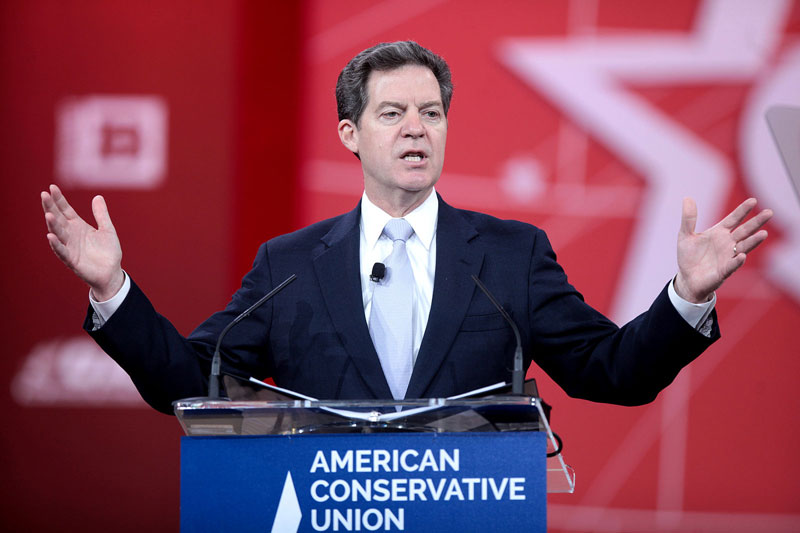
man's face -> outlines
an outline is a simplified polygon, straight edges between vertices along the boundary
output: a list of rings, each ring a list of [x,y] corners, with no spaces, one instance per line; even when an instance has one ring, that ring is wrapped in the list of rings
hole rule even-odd
[[[361,160],[367,195],[378,206],[396,216],[387,206],[393,208],[403,204],[407,207],[415,207],[425,199],[441,174],[444,160],[447,126],[438,82],[429,68],[410,64],[392,71],[372,71],[367,83],[368,95],[367,105],[357,126],[347,119],[339,123],[340,137],[347,148],[358,154]]]

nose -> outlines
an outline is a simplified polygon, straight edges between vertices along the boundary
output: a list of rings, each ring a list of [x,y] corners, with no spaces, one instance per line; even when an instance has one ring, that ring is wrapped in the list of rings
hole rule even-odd
[[[425,130],[418,114],[414,113],[408,113],[403,124],[402,133],[405,137],[417,138],[425,135]]]

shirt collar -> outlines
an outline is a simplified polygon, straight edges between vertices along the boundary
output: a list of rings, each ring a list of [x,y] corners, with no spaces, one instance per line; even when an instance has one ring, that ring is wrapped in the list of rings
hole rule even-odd
[[[423,203],[404,217],[412,227],[415,234],[426,249],[430,250],[436,228],[438,216],[438,198],[434,188],[431,193]],[[365,191],[362,196],[361,209],[361,230],[365,237],[368,248],[373,248],[382,234],[384,226],[393,217],[369,201]]]

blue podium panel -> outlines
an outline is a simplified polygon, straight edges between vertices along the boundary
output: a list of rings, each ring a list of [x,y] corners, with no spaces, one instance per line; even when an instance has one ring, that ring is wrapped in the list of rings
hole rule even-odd
[[[181,444],[181,531],[292,532],[341,531],[474,532],[546,531],[546,434],[534,432],[509,432],[505,433],[439,433],[276,436],[183,437]]]

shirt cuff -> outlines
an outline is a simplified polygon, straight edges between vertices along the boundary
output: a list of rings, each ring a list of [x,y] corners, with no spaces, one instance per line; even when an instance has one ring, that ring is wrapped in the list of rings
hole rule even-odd
[[[97,302],[92,296],[91,289],[89,292],[89,300],[94,312],[93,321],[94,325],[94,329],[98,329],[106,323],[121,305],[130,290],[131,284],[129,276],[123,270],[124,278],[123,285],[117,293],[110,299],[103,302]]]
[[[710,301],[698,304],[687,301],[678,295],[674,288],[674,278],[670,282],[668,288],[668,295],[671,302],[677,311],[686,322],[694,328],[706,336],[710,336],[711,324],[709,318],[714,308],[716,301],[716,295],[714,292]]]

